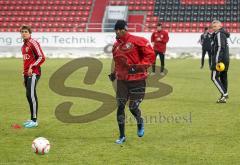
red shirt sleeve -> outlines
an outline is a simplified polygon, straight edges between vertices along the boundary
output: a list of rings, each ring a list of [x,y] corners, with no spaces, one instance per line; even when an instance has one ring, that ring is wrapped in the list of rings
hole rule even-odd
[[[37,57],[36,61],[32,64],[33,68],[34,66],[38,67],[42,65],[41,64],[45,61],[45,57],[43,52],[41,48],[39,43],[33,40],[31,40],[30,43],[31,43],[31,47],[34,53]]]
[[[152,65],[155,61],[156,56],[155,55],[154,51],[151,45],[147,39],[143,38],[139,38],[137,42],[135,43],[139,46],[140,52],[141,60],[140,64],[141,62],[142,67],[147,68]]]

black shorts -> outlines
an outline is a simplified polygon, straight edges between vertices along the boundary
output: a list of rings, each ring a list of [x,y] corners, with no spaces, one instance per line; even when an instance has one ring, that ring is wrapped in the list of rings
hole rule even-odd
[[[146,83],[145,79],[143,80],[131,81],[117,80],[117,90],[116,99],[119,101],[123,101],[125,104],[128,100],[132,101],[139,100],[143,100],[145,93]]]

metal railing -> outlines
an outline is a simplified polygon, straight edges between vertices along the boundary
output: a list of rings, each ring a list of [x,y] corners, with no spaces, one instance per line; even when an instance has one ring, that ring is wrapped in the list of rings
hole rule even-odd
[[[103,32],[107,30],[108,31],[112,31],[112,32],[114,31],[114,27],[115,23],[103,23],[105,24],[101,23],[88,23],[87,22],[85,31],[88,32],[90,30],[100,30],[98,31]],[[144,30],[145,26],[143,24],[135,23],[129,23],[128,26],[128,31],[135,32],[142,32]],[[104,26],[107,25],[107,28]]]

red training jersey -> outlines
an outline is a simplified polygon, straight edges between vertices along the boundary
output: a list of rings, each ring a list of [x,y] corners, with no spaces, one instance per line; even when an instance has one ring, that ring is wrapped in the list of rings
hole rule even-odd
[[[35,40],[31,38],[25,40],[21,50],[22,50],[23,60],[24,65],[24,69],[23,74],[26,76],[28,76],[28,71],[31,64],[33,72],[31,73],[34,73],[38,75],[41,75],[41,69],[40,67],[45,60],[45,57],[39,43]]]
[[[153,41],[154,45],[154,50],[159,52],[164,53],[166,52],[166,45],[169,40],[168,32],[163,30],[159,30],[161,31],[156,31],[152,33],[151,40],[152,43]]]
[[[147,68],[153,64],[155,60],[156,57],[149,41],[145,38],[132,35],[127,32],[125,35],[120,37],[114,44],[112,52],[113,53],[113,57],[115,64],[115,73],[117,80],[123,80],[130,81],[146,79],[147,77]]]

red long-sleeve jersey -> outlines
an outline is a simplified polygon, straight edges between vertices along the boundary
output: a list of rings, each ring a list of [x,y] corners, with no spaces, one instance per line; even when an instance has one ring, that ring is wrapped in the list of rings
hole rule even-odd
[[[159,52],[164,53],[166,52],[166,45],[169,40],[168,32],[163,30],[159,30],[161,31],[156,31],[152,33],[151,40],[152,43],[153,41],[154,45],[154,50]]]
[[[128,81],[141,80],[146,78],[147,76],[147,68],[153,64],[155,60],[156,56],[155,55],[152,47],[148,40],[142,37],[135,36],[128,33],[126,33],[126,34],[118,39],[117,40],[114,44],[112,52],[113,53],[113,57],[115,64],[115,73],[117,80],[124,80]]]
[[[22,50],[23,60],[23,66],[24,66],[23,70],[23,74],[27,76],[30,65],[32,65],[32,68],[33,72],[31,73],[34,73],[38,75],[41,75],[41,67],[40,67],[45,60],[45,57],[43,52],[41,48],[39,43],[33,39],[32,38],[28,38],[30,39],[25,40],[21,50]]]

